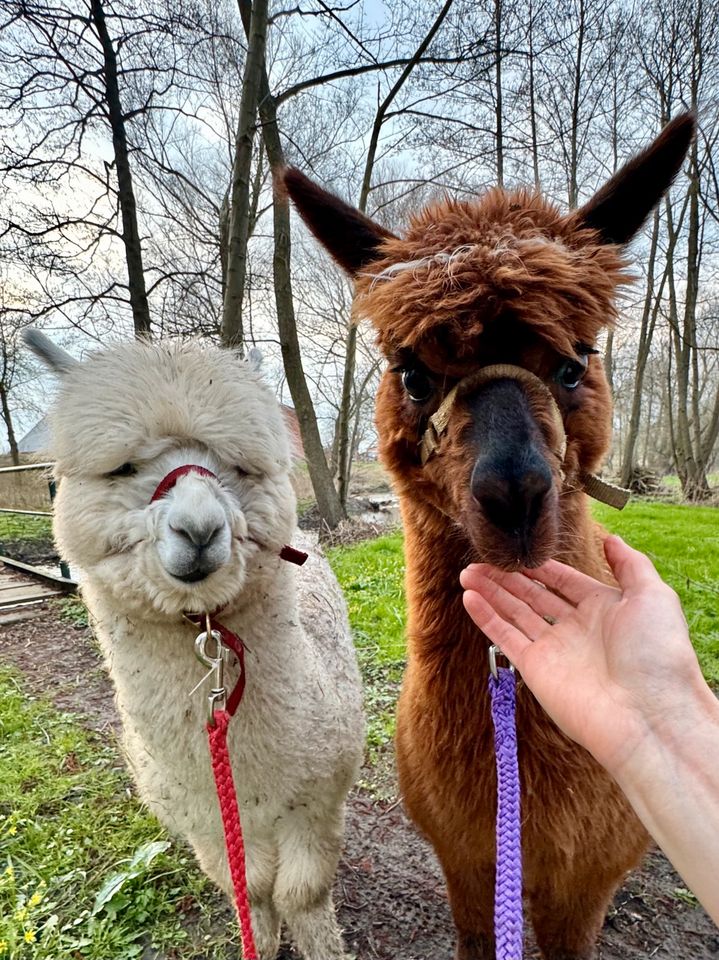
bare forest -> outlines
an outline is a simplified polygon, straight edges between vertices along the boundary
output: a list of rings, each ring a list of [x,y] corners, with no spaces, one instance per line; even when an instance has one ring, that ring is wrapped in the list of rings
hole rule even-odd
[[[261,357],[265,376],[297,414],[308,469],[321,517],[332,528],[344,516],[352,464],[374,456],[373,401],[381,365],[369,328],[353,322],[351,287],[290,212],[287,198],[273,190],[273,172],[290,162],[397,232],[417,208],[444,191],[467,198],[494,184],[536,187],[565,208],[582,204],[613,171],[679,111],[695,110],[700,131],[675,186],[631,249],[636,283],[626,288],[619,323],[601,346],[615,398],[614,444],[606,472],[628,485],[645,475],[677,475],[686,500],[709,498],[719,433],[719,111],[719,0],[649,0],[641,6],[604,0],[418,0],[303,0],[269,4],[267,0],[55,0],[2,0],[0,15],[0,444],[17,461],[17,438],[43,414],[44,384],[19,347],[18,331],[27,324],[41,325],[74,353],[126,337],[201,336]]]

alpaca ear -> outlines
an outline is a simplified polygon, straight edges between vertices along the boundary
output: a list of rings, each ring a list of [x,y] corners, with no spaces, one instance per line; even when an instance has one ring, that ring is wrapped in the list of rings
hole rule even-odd
[[[63,349],[57,345],[38,329],[30,327],[22,331],[22,339],[29,349],[55,373],[64,374],[76,367],[79,362]]]
[[[599,191],[592,199],[571,216],[579,226],[587,226],[597,229],[606,243],[625,244],[633,238],[680,170],[694,134],[696,123],[694,113],[684,113],[668,123],[652,144],[622,167]]]
[[[294,409],[282,403],[279,408],[287,430],[290,446],[290,453],[293,461],[305,459],[305,454],[298,417]]]
[[[263,356],[262,351],[255,347],[251,347],[248,352],[246,358],[252,370],[256,372],[260,372],[263,364]]]
[[[280,183],[289,195],[302,218],[314,235],[346,272],[353,276],[368,264],[379,257],[379,248],[385,239],[393,238],[393,234],[373,221],[358,210],[316,184],[295,168],[288,167],[280,175]]]

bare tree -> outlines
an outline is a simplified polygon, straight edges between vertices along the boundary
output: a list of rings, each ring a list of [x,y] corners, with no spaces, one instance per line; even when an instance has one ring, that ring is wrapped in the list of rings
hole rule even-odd
[[[409,61],[378,106],[372,126],[359,195],[358,210],[366,213],[381,132],[391,106],[434,39],[451,8],[453,0],[446,0],[439,12]],[[352,464],[350,431],[351,411],[355,374],[357,331],[356,324],[350,320],[347,333],[342,393],[337,427],[338,447],[339,499],[344,508],[347,501]]]
[[[10,402],[10,395],[14,382],[16,367],[16,358],[15,351],[11,342],[6,336],[4,330],[0,329],[0,415],[4,421],[12,462],[17,466],[20,462],[19,453]]]
[[[141,241],[138,229],[136,206],[125,125],[126,117],[121,101],[117,57],[114,41],[109,32],[102,0],[90,0],[91,18],[101,45],[104,67],[102,78],[104,82],[104,100],[99,100],[99,105],[106,113],[112,133],[112,139],[118,190],[118,199],[122,221],[122,236],[127,267],[129,295],[136,337],[149,337],[151,328],[143,265]]]
[[[227,267],[225,277],[222,330],[222,340],[225,345],[241,348],[243,341],[242,309],[245,284],[248,240],[250,235],[251,207],[251,172],[258,101],[263,77],[268,13],[268,0],[253,0],[249,14],[248,49],[243,78],[242,95],[235,145],[227,249]]]
[[[0,27],[0,66],[10,80],[4,85],[2,105],[7,115],[6,127],[21,133],[5,145],[6,160],[2,166],[6,186],[14,179],[32,183],[39,190],[50,190],[57,183],[82,183],[83,190],[95,187],[96,195],[86,203],[86,213],[44,214],[34,226],[10,218],[2,235],[15,235],[36,249],[46,241],[54,245],[83,244],[82,253],[88,258],[104,237],[116,237],[122,241],[128,281],[126,288],[136,336],[150,336],[150,318],[126,126],[131,115],[148,104],[139,105],[132,110],[123,106],[120,85],[124,70],[118,63],[116,40],[112,37],[102,0],[86,0],[79,10],[44,2],[19,2],[5,4],[5,15]],[[87,161],[93,139],[103,131],[111,133],[113,165]],[[113,284],[95,294],[120,300],[119,285]],[[122,228],[114,225],[118,211]],[[44,118],[40,125],[34,123],[36,115]],[[56,255],[65,260],[68,254],[61,252]],[[123,35],[128,27],[119,25]],[[112,185],[112,167],[116,184]],[[88,299],[79,293],[77,299]]]
[[[284,369],[297,416],[310,475],[321,516],[328,528],[333,529],[344,515],[327,463],[314,408],[304,372],[294,312],[290,263],[291,251],[290,215],[288,198],[280,192],[275,192],[273,203],[273,225],[274,247],[273,261],[275,302]],[[286,165],[278,124],[276,103],[271,93],[263,56],[259,85],[260,111],[265,149],[271,168],[277,172]],[[240,14],[249,44],[266,29],[266,23],[252,32],[252,0],[238,0]]]

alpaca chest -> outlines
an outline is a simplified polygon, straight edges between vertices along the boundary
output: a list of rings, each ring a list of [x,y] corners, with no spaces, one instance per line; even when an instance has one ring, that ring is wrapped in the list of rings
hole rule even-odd
[[[397,736],[397,755],[401,789],[411,816],[431,838],[451,836],[453,844],[481,859],[494,859],[497,782],[490,703],[484,677],[450,672],[444,684],[430,683],[422,672],[410,669],[400,699]],[[643,843],[643,831],[626,806],[616,785],[586,751],[570,741],[557,729],[521,682],[517,694],[517,731],[521,794],[523,840],[527,867],[526,881],[531,885],[544,868],[541,861],[535,861],[535,851],[551,850],[554,863],[566,867],[591,839],[600,847],[608,835],[625,834],[631,821],[631,830]]]

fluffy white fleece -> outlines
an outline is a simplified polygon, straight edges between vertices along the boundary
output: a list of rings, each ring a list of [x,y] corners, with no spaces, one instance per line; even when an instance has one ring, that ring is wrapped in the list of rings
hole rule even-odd
[[[289,477],[289,443],[281,413],[273,396],[250,366],[229,352],[193,343],[127,343],[75,363],[36,332],[27,341],[60,375],[60,389],[51,419],[58,488],[54,533],[63,556],[82,573],[82,589],[116,689],[127,757],[142,797],[166,826],[190,842],[204,871],[232,898],[232,892],[204,724],[207,684],[191,698],[190,692],[204,673],[192,650],[197,630],[182,620],[182,611],[223,611],[219,619],[245,641],[247,684],[244,700],[230,726],[229,741],[246,843],[248,878],[256,943],[262,960],[276,957],[282,920],[306,960],[335,960],[344,954],[330,893],[342,841],[344,799],[358,772],[364,739],[360,684],[343,598],[328,565],[316,548],[300,570],[276,556],[284,542],[305,546],[295,535],[295,500]],[[193,474],[183,477],[164,499],[149,504],[157,484],[169,471],[187,462],[212,469],[218,480]],[[210,574],[194,583],[176,576],[191,568],[201,538]],[[229,669],[230,685],[238,673]]]

